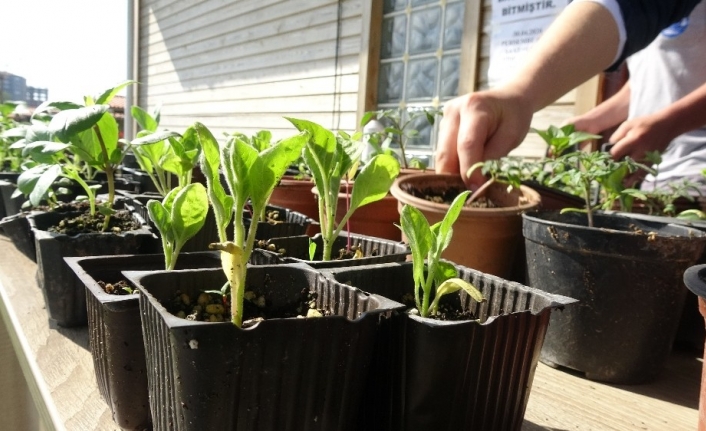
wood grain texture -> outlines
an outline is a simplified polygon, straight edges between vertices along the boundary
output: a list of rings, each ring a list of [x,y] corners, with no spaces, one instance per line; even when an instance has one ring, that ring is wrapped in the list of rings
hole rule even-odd
[[[65,329],[49,324],[42,296],[34,280],[36,265],[18,252],[5,237],[0,237],[0,313],[26,381],[41,417],[46,422],[48,430],[89,431],[95,430],[108,431],[118,430],[105,403],[99,395],[94,376],[93,365],[87,345],[88,341],[86,328]],[[654,383],[635,386],[613,386],[589,381],[569,372],[553,369],[540,363],[537,368],[522,431],[590,430],[651,430],[658,431],[696,429],[701,363],[692,352],[674,352],[670,358],[664,371]],[[11,406],[0,403],[0,416]]]

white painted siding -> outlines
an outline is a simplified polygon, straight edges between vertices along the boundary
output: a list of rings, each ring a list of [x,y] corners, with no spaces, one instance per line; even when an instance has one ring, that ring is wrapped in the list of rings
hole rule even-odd
[[[162,103],[162,126],[179,132],[197,121],[204,123],[216,136],[235,131],[250,134],[267,128],[279,139],[295,131],[283,117],[290,116],[308,119],[334,129],[351,130],[356,128],[356,112],[359,95],[359,53],[361,46],[362,2],[371,0],[343,0],[340,29],[338,25],[338,2],[333,0],[203,0],[198,2],[171,0],[142,0],[140,4],[139,75],[138,105],[149,109]],[[573,90],[554,104],[535,115],[532,126],[538,128],[556,125],[573,116],[576,94]],[[490,0],[484,0],[483,27],[478,67],[478,89],[487,88],[490,30]],[[544,154],[545,144],[536,134],[530,133],[523,143],[512,154],[538,158]],[[339,55],[336,74],[336,49]]]
[[[217,136],[234,131],[250,134],[262,129],[271,130],[276,137],[284,137],[295,131],[283,116],[304,118],[334,129],[353,130],[356,125],[361,18],[361,0],[346,0],[342,2],[340,30],[338,26],[338,2],[334,0],[209,0],[197,2],[170,0],[145,0],[140,3],[139,105],[148,109],[162,103],[162,126],[179,132],[199,120]],[[336,74],[336,48],[339,56]],[[340,39],[337,48],[336,38],[340,31]]]

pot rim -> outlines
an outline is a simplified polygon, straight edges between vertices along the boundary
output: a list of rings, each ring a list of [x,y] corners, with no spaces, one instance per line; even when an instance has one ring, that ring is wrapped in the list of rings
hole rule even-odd
[[[449,205],[431,202],[421,198],[416,197],[405,191],[401,187],[402,184],[417,184],[432,180],[436,180],[440,182],[459,183],[465,187],[460,176],[453,174],[420,173],[414,175],[399,177],[395,180],[389,192],[402,204],[409,204],[417,208],[431,212],[444,214],[448,211]],[[541,202],[541,197],[538,192],[527,186],[521,185],[520,190],[521,194],[528,199],[528,203],[524,204],[507,207],[489,208],[472,208],[464,207],[461,212],[461,217],[466,216],[499,216],[518,215],[530,210],[537,208]]]

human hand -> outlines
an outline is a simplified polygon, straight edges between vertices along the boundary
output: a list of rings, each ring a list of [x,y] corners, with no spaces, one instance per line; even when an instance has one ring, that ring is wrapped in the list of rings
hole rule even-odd
[[[603,130],[601,126],[591,114],[589,110],[589,113],[573,117],[567,120],[562,123],[561,127],[565,126],[569,124],[574,124],[574,130],[594,134],[599,134]]]
[[[435,168],[437,173],[460,174],[468,188],[475,190],[486,181],[478,169],[468,178],[466,174],[469,168],[478,162],[503,157],[519,144],[526,135],[529,128],[533,112],[528,103],[518,94],[513,94],[510,90],[496,89],[482,92],[470,93],[451,100],[445,104],[439,132],[439,139],[435,156]]]
[[[610,151],[613,158],[617,160],[627,156],[639,162],[646,162],[646,153],[652,151],[663,152],[675,137],[668,124],[662,121],[660,117],[654,114],[636,118],[623,122],[611,136],[609,140],[614,145]]]

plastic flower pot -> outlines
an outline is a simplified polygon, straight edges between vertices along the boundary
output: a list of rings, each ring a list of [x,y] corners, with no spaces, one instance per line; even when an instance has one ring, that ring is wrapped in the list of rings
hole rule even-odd
[[[540,351],[552,310],[573,303],[573,299],[548,293],[461,266],[456,265],[460,277],[470,282],[481,290],[487,301],[479,304],[464,293],[448,295],[441,303],[473,312],[480,321],[443,321],[400,312],[381,327],[367,385],[367,397],[360,414],[359,430],[411,431],[434,430],[519,430],[522,424]],[[388,263],[377,265],[323,270],[325,274],[339,281],[397,301],[413,293],[412,263]]]
[[[36,277],[38,286],[42,289],[50,319],[55,320],[58,325],[68,327],[85,325],[87,321],[86,301],[85,290],[73,272],[64,261],[63,257],[129,254],[139,253],[143,244],[153,236],[151,230],[139,216],[133,214],[133,218],[141,224],[140,229],[119,233],[91,233],[72,236],[51,232],[46,230],[71,214],[67,213],[45,212],[28,216],[35,242],[37,261],[37,272]]]
[[[706,319],[706,264],[691,266],[685,271],[683,279],[689,290],[698,296],[698,309],[703,318]],[[706,431],[706,365],[702,372],[699,403],[699,416],[698,431]],[[704,356],[706,360],[706,344]]]
[[[316,307],[332,311],[332,317],[269,319],[243,330],[228,322],[203,322],[181,319],[168,312],[162,303],[173,298],[175,290],[192,295],[201,290],[220,287],[226,281],[222,270],[193,270],[149,273],[124,273],[140,290],[140,307],[143,321],[151,408],[155,430],[262,430],[321,431],[353,429],[372,353],[374,339],[379,322],[397,305],[385,299],[335,282],[302,264],[248,267],[248,289],[264,295],[273,307],[281,307],[306,288],[317,292]]]
[[[122,429],[142,430],[151,426],[147,386],[147,376],[138,295],[112,295],[105,292],[98,282],[115,283],[125,279],[122,275],[121,270],[159,270],[164,268],[164,254],[137,255],[74,257],[66,257],[65,261],[85,287],[85,291],[88,316],[89,343],[99,390],[103,398],[111,408],[113,419]],[[177,263],[177,269],[196,268],[220,268],[220,258],[217,252],[205,252],[201,253],[181,253]]]
[[[486,196],[496,204],[496,208],[485,208],[465,207],[454,225],[454,236],[449,246],[442,255],[443,258],[480,271],[506,278],[517,272],[514,268],[517,263],[515,257],[522,240],[522,213],[535,209],[540,203],[539,194],[526,186],[508,191],[508,186],[503,184],[495,184],[486,191]],[[390,191],[399,200],[398,207],[400,211],[405,204],[411,205],[420,210],[431,224],[441,221],[449,208],[448,204],[431,202],[421,196],[433,194],[438,195],[451,194],[455,191],[459,193],[466,188],[459,176],[424,173],[397,178]]]
[[[352,259],[336,259],[336,256],[332,255],[332,261],[322,261],[323,249],[323,237],[319,234],[312,238],[305,236],[297,236],[277,238],[271,238],[268,243],[274,245],[276,250],[284,249],[286,253],[282,256],[284,261],[292,263],[301,262],[315,268],[323,268],[366,265],[380,263],[405,261],[410,252],[409,246],[401,242],[372,237],[359,234],[350,234],[350,245],[360,247],[363,257]],[[333,247],[333,254],[339,250],[348,248],[349,236],[343,231],[335,241]],[[309,247],[312,242],[316,244],[316,250],[312,260],[309,254]]]
[[[529,284],[549,292],[576,298],[580,304],[553,316],[541,355],[541,361],[555,367],[566,367],[583,373],[589,379],[613,383],[634,384],[651,381],[658,375],[671,350],[687,292],[681,281],[684,270],[698,260],[706,245],[706,234],[690,227],[653,222],[615,215],[594,214],[595,227],[588,227],[585,214],[574,213],[541,212],[523,216]]]

